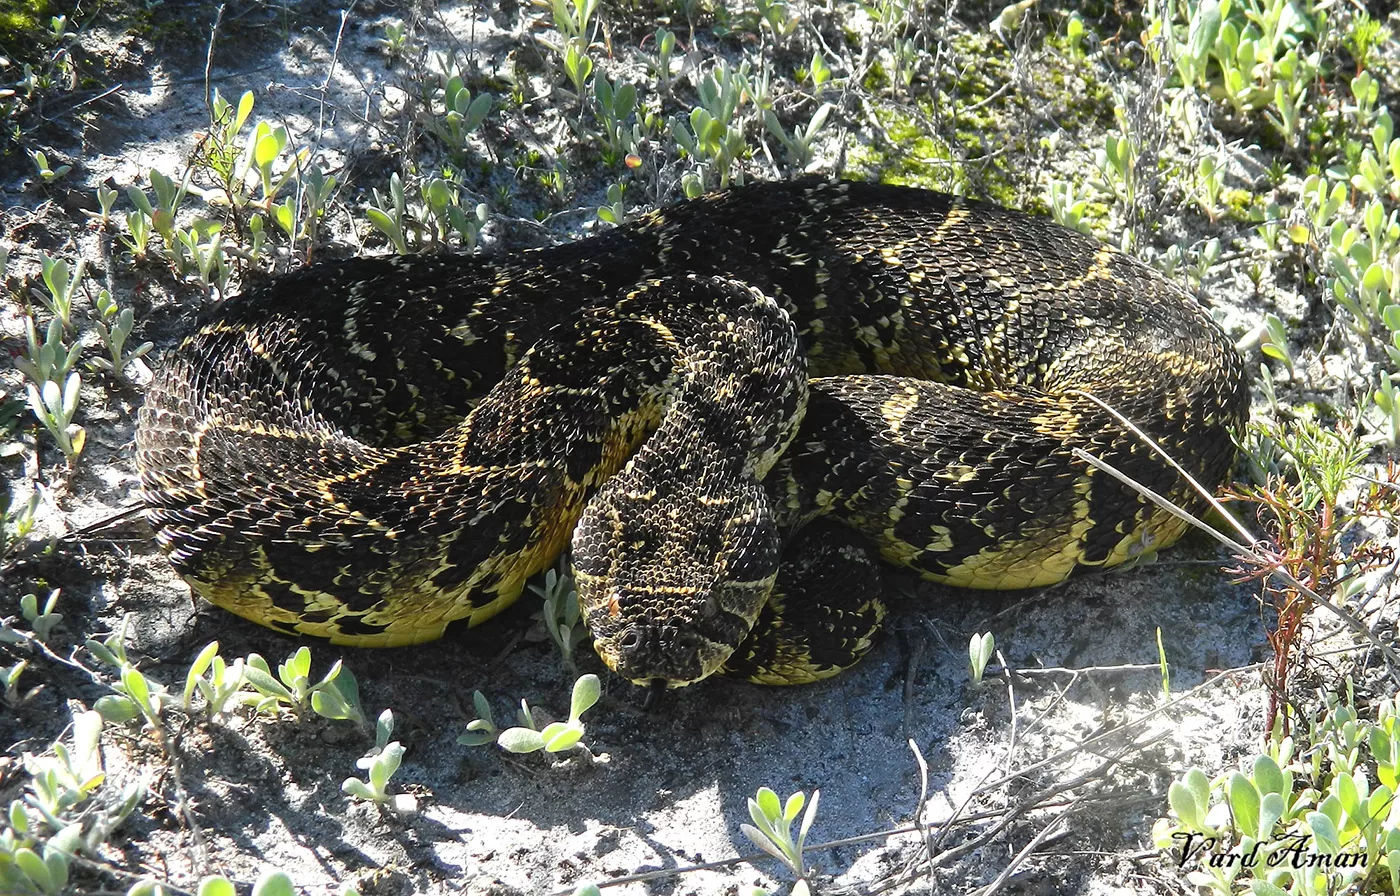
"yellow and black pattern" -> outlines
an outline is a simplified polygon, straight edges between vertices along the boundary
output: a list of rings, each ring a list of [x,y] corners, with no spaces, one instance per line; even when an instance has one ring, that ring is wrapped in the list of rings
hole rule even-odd
[[[571,546],[582,606],[601,658],[630,680],[686,684],[723,669],[765,683],[813,680],[852,664],[867,648],[885,613],[862,556],[864,545],[933,579],[967,587],[1006,588],[1051,584],[1087,567],[1110,566],[1179,538],[1181,524],[1071,455],[1078,446],[1190,507],[1198,502],[1175,473],[1082,392],[1109,404],[1157,439],[1209,487],[1226,476],[1248,400],[1240,360],[1225,337],[1192,298],[1138,262],[1055,225],[1009,210],[924,191],[867,184],[800,182],[749,186],[666,209],[587,241],[500,256],[361,259],[312,267],[222,303],[158,372],[136,438],[147,512],[178,571],[211,602],[272,627],[366,646],[407,644],[438,637],[451,620],[483,621],[517,598],[525,580]]]

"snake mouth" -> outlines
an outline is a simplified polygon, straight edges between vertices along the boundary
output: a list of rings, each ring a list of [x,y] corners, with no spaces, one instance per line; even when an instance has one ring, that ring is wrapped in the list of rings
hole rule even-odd
[[[684,687],[702,681],[719,669],[732,651],[730,647],[706,637],[699,631],[670,624],[633,623],[612,636],[595,639],[595,647],[606,664],[618,674],[635,684],[653,690]]]

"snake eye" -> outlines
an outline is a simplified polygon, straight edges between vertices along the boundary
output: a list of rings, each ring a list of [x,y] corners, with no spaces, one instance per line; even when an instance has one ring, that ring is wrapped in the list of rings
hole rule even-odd
[[[635,629],[629,629],[618,641],[619,647],[625,650],[632,650],[638,646],[640,638]]]

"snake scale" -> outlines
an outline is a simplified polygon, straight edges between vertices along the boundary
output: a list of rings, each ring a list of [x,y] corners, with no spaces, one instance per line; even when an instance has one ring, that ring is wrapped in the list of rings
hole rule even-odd
[[[583,615],[603,662],[636,683],[685,685],[719,671],[771,684],[812,681],[851,665],[869,648],[885,614],[873,555],[953,586],[1000,589],[1050,585],[1084,569],[1112,566],[1178,539],[1185,524],[1073,455],[1078,447],[1191,510],[1201,503],[1181,476],[1105,409],[1107,404],[1163,445],[1208,489],[1227,476],[1248,402],[1241,359],[1196,300],[1141,263],[1060,226],[1006,209],[910,187],[802,181],[745,186],[662,209],[625,226],[566,245],[494,255],[360,258],[311,266],[219,303],[160,368],[138,421],[137,453],[146,512],[177,571],[210,602],[273,628],[363,646],[406,645],[438,637],[453,619],[480,623],[517,599],[527,579],[569,550]]]

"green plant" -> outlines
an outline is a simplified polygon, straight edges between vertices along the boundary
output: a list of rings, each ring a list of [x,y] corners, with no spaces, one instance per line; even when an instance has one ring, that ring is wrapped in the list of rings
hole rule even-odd
[[[398,174],[394,173],[390,178],[387,194],[381,194],[377,188],[372,190],[372,205],[364,213],[371,224],[387,236],[393,249],[400,254],[407,254],[409,250],[405,225],[408,218],[407,204],[402,181]]]
[[[62,324],[65,330],[72,331],[72,309],[77,290],[82,281],[85,269],[85,261],[80,259],[71,268],[66,261],[41,254],[42,278],[45,285],[45,292],[33,288],[30,293],[41,302]]]
[[[493,103],[493,97],[485,92],[475,96],[466,87],[460,74],[439,72],[440,86],[430,101],[430,108],[433,113],[429,120],[429,129],[441,139],[450,152],[461,156],[468,147],[467,137],[487,118]]]
[[[193,696],[196,691],[204,698],[207,717],[212,719],[229,710],[229,702],[243,692],[245,663],[241,657],[228,664],[218,653],[218,641],[213,641],[206,645],[197,656],[187,673],[181,705],[186,713],[193,712]]]
[[[635,153],[643,138],[640,122],[635,121],[638,107],[637,90],[632,84],[620,82],[615,84],[604,75],[594,79],[595,106],[602,129],[599,139],[602,145],[602,157],[604,165],[612,167],[629,155]]]
[[[530,589],[543,598],[542,618],[566,665],[572,671],[577,672],[573,657],[574,650],[587,637],[587,631],[581,620],[581,614],[572,580],[564,566],[557,571],[553,569],[546,571],[543,587],[531,584]]]
[[[397,741],[389,741],[394,725],[392,712],[386,709],[376,722],[376,744],[374,749],[356,762],[356,766],[368,773],[365,779],[350,776],[342,784],[342,791],[353,798],[370,801],[401,814],[411,814],[417,810],[417,798],[407,794],[391,795],[387,789],[390,780],[400,766],[405,748]]]
[[[153,342],[144,342],[128,352],[127,344],[135,325],[134,314],[130,308],[120,308],[107,290],[103,289],[99,293],[96,303],[97,318],[92,327],[109,356],[105,358],[95,358],[90,363],[93,368],[109,372],[121,379],[126,379],[126,369],[133,365],[140,376],[149,376],[150,370],[141,359],[153,349]]]
[[[654,35],[654,43],[656,50],[656,55],[651,62],[651,69],[657,80],[657,85],[661,93],[668,95],[671,93],[671,62],[676,44],[675,34],[663,27],[659,27]]]
[[[101,642],[91,638],[86,641],[85,647],[98,661],[116,669],[118,679],[110,685],[116,693],[99,698],[94,704],[94,708],[108,723],[121,724],[142,717],[151,729],[160,730],[160,711],[165,702],[166,690],[162,685],[148,679],[127,656],[125,644],[131,618],[128,614],[119,627]]]
[[[806,127],[795,129],[791,135],[785,130],[775,113],[770,109],[764,111],[764,123],[769,132],[781,142],[787,151],[787,162],[794,171],[801,172],[807,171],[813,160],[813,143],[826,124],[827,118],[834,107],[829,103],[824,103],[815,110]]]
[[[580,717],[597,702],[601,693],[601,683],[596,675],[587,674],[578,678],[573,687],[569,718],[564,722],[551,722],[541,727],[528,704],[522,699],[517,715],[520,725],[503,729],[498,728],[494,722],[489,703],[480,691],[474,692],[473,701],[478,718],[469,723],[466,732],[457,738],[458,744],[477,746],[495,742],[500,748],[513,753],[527,753],[541,751],[556,753],[577,747],[586,751],[582,741],[585,730]]]
[[[1067,181],[1054,180],[1047,185],[1046,198],[1052,218],[1062,226],[1087,234],[1092,232],[1091,226],[1084,216],[1089,206],[1090,195],[1080,195],[1074,183]]]
[[[1258,512],[1271,545],[1256,545],[1257,557],[1238,570],[1245,578],[1260,580],[1277,616],[1277,625],[1266,635],[1274,651],[1269,718],[1281,720],[1286,734],[1289,727],[1287,689],[1294,666],[1306,611],[1312,606],[1313,596],[1342,598],[1362,587],[1367,578],[1389,563],[1387,547],[1359,535],[1370,521],[1393,526],[1400,509],[1400,494],[1389,484],[1400,472],[1392,466],[1385,480],[1363,481],[1357,472],[1367,453],[1352,424],[1323,426],[1313,421],[1298,420],[1287,425],[1252,424],[1250,428],[1259,447],[1253,452],[1257,460],[1267,450],[1270,456],[1261,483],[1238,486],[1225,490],[1230,500],[1245,502]],[[1346,514],[1338,511],[1343,490],[1363,484]]]
[[[99,848],[126,819],[145,795],[144,787],[135,783],[118,791],[107,782],[100,749],[103,719],[94,711],[74,711],[70,743],[56,742],[47,755],[24,754],[23,765],[29,778],[24,797],[11,802],[0,824],[0,892],[54,896],[67,892],[71,864],[78,855],[96,856]]]
[[[599,8],[600,0],[550,0],[549,6],[555,28],[566,41],[575,40],[591,41],[589,33],[592,18]]]
[[[25,317],[26,333],[25,355],[15,359],[15,365],[35,386],[42,388],[48,382],[60,383],[65,380],[81,355],[82,347],[78,342],[70,346],[64,342],[64,326],[59,317],[55,316],[50,319],[42,344],[38,338],[38,333],[33,317]]]
[[[721,187],[727,187],[735,175],[735,166],[748,152],[748,145],[743,132],[743,122],[737,118],[738,109],[749,85],[750,67],[747,60],[734,69],[722,58],[711,71],[698,81],[697,90],[700,105],[693,108],[687,120],[675,115],[670,121],[670,129],[673,137],[684,154],[694,160],[694,167],[681,181],[686,194],[693,197],[716,184]],[[741,175],[736,182],[743,183]]]
[[[790,11],[787,3],[782,0],[755,0],[756,5],[763,24],[767,26],[775,38],[781,41],[793,33],[800,23],[800,19]]]
[[[1162,693],[1164,701],[1170,701],[1171,687],[1170,668],[1167,660],[1166,653],[1163,643],[1161,628],[1157,626],[1156,633],[1156,643],[1158,651],[1158,655]]]
[[[1298,896],[1342,892],[1377,892],[1381,881],[1393,888],[1400,882],[1400,804],[1394,799],[1400,740],[1393,697],[1374,706],[1374,721],[1359,716],[1351,686],[1342,694],[1325,692],[1301,742],[1290,736],[1271,737],[1265,752],[1246,760],[1240,770],[1228,771],[1211,780],[1200,768],[1191,769],[1169,787],[1169,802],[1173,818],[1160,819],[1154,828],[1154,840],[1169,856],[1169,864],[1186,871],[1187,882],[1218,894],[1281,893]],[[1373,784],[1366,767],[1373,764],[1378,782]],[[1229,864],[1212,857],[1236,856]]]
[[[120,195],[119,191],[114,188],[110,188],[104,185],[99,185],[94,192],[99,205],[99,212],[95,216],[101,226],[105,227],[110,223],[112,211],[116,201]]]
[[[309,705],[314,712],[327,718],[365,723],[358,697],[358,684],[339,659],[321,679],[313,683],[310,676],[312,654],[307,646],[301,646],[285,661],[278,665],[275,678],[265,659],[256,653],[248,655],[244,667],[244,679],[262,697],[253,703],[259,713],[283,704],[299,714]]]
[[[1291,376],[1294,372],[1294,364],[1285,327],[1281,319],[1272,312],[1267,312],[1264,319],[1264,333],[1265,337],[1260,346],[1262,353],[1283,363]]]
[[[805,883],[806,873],[803,855],[806,838],[814,820],[819,800],[820,791],[813,790],[809,804],[801,791],[794,793],[781,803],[775,792],[764,786],[748,802],[749,815],[755,824],[741,824],[741,832],[759,848],[780,861],[791,871],[801,884]],[[791,830],[800,813],[802,817],[796,835]]]
[[[1118,132],[1105,135],[1103,148],[1096,153],[1096,165],[1105,189],[1119,200],[1122,207],[1130,211],[1136,207],[1140,188],[1139,162],[1141,155],[1140,138],[1130,123],[1125,105],[1119,104],[1113,109]]]
[[[83,427],[72,422],[78,406],[81,383],[80,373],[72,372],[61,386],[56,380],[45,381],[41,386],[31,383],[26,384],[29,407],[37,419],[49,432],[64,455],[71,464],[82,451],[86,440],[86,432]]]
[[[569,40],[565,45],[562,56],[562,64],[564,72],[574,86],[574,93],[581,103],[586,95],[586,83],[592,73],[594,65],[591,59],[587,54],[587,47],[580,40]]]
[[[27,593],[20,599],[21,616],[28,622],[35,638],[42,642],[47,641],[52,632],[62,621],[63,615],[54,611],[61,589],[52,589],[41,608],[36,593]]]
[[[1381,440],[1388,446],[1393,447],[1400,443],[1400,400],[1394,375],[1382,370],[1377,375],[1378,388],[1371,394],[1374,404],[1380,416],[1381,422],[1378,428]]]
[[[384,23],[383,30],[383,37],[376,39],[375,44],[391,59],[397,59],[401,57],[411,48],[411,38],[403,20],[393,19]]]
[[[1207,153],[1201,156],[1197,162],[1195,173],[1196,177],[1194,195],[1199,206],[1211,221],[1215,221],[1219,214],[1219,201],[1224,182],[1225,166],[1222,159],[1215,154]]]
[[[41,179],[46,184],[51,183],[63,177],[72,170],[72,166],[64,164],[52,168],[45,153],[41,151],[33,151],[29,154]]]
[[[993,633],[972,634],[969,645],[969,671],[973,684],[980,684],[988,663],[995,652],[995,639]]]
[[[1310,4],[1284,0],[1188,0],[1184,3],[1169,3],[1150,7],[1149,34],[1160,40],[1167,58],[1174,66],[1179,86],[1202,89],[1225,101],[1240,119],[1264,110],[1290,145],[1296,141],[1307,100],[1307,88],[1322,65],[1321,52],[1304,46],[1321,32],[1322,12]]]
[[[0,561],[4,560],[14,547],[26,540],[34,529],[41,496],[38,490],[31,490],[26,498],[16,503],[10,489],[0,489]]]

